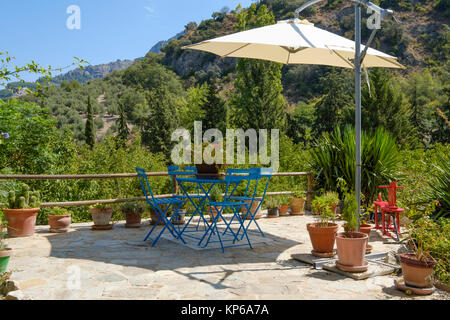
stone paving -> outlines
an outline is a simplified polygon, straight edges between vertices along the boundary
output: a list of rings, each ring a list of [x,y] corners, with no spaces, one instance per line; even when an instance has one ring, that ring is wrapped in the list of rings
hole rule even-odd
[[[70,232],[63,234],[50,234],[47,226],[39,226],[35,235],[28,238],[8,239],[9,246],[15,251],[8,268],[13,271],[11,278],[21,289],[10,295],[33,299],[289,299],[449,299],[449,293],[439,290],[427,297],[408,296],[394,288],[394,275],[376,277],[358,281],[325,270],[314,270],[310,266],[291,259],[291,253],[310,253],[311,247],[306,223],[313,221],[313,217],[308,215],[259,220],[260,226],[271,241],[255,244],[253,250],[247,247],[227,248],[224,254],[219,250],[194,250],[177,243],[163,239],[153,248],[142,240],[150,227],[147,220],[140,229],[126,229],[123,222],[117,223],[112,231],[90,231],[91,223],[73,224]],[[386,244],[372,231],[370,242],[373,247],[373,253],[398,250],[398,245]]]

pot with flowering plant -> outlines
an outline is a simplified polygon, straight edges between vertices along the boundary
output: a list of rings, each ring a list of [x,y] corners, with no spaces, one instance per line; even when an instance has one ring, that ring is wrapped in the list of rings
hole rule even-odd
[[[26,237],[34,234],[37,214],[40,209],[40,195],[39,191],[30,191],[30,187],[26,184],[22,184],[19,190],[9,190],[7,208],[2,209],[6,217],[8,234],[13,237]]]

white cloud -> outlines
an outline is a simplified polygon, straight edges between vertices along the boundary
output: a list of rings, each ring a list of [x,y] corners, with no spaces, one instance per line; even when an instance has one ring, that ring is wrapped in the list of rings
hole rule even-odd
[[[143,7],[150,13],[154,13],[155,11],[152,7],[148,6]]]

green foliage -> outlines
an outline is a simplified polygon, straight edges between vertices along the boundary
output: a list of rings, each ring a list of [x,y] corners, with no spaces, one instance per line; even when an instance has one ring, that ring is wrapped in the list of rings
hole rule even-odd
[[[333,211],[331,210],[330,205],[336,204],[335,199],[332,199],[329,194],[325,194],[320,196],[315,197],[313,201],[312,202],[312,208],[314,213],[318,215],[318,220],[320,225],[325,225],[325,226],[336,219],[336,217]]]
[[[223,193],[219,186],[218,185],[214,185],[211,190],[210,193],[210,198],[212,202],[220,202],[223,198]]]
[[[118,133],[117,138],[116,136],[118,146],[119,146],[123,147],[127,141],[128,140],[129,130],[125,116],[124,107],[120,104],[119,111],[119,118],[117,121]]]
[[[269,209],[278,208],[280,204],[280,200],[275,197],[267,197],[265,200],[265,204],[267,209]]]
[[[450,218],[450,153],[441,155],[438,159],[438,163],[434,166],[437,171],[432,180],[429,184],[431,189],[430,201],[438,201],[438,204],[433,215],[433,219],[437,219],[442,217],[446,218]]]
[[[124,213],[132,213],[142,215],[144,212],[146,207],[145,204],[137,202],[128,202],[122,205],[121,204],[120,210]]]
[[[348,232],[352,231],[356,231],[358,227],[358,205],[356,199],[356,195],[353,193],[347,193],[345,196],[344,204],[344,208],[342,212],[342,217],[346,222],[344,226],[345,231]]]
[[[71,213],[65,208],[60,207],[56,207],[48,210],[48,215],[57,216],[67,215]]]
[[[204,104],[201,105],[204,114],[203,123],[203,131],[216,128],[225,133],[226,128],[227,116],[227,110],[226,103],[224,99],[218,95],[217,83],[213,81],[207,84],[207,92]]]
[[[316,176],[317,187],[342,193],[337,184],[340,178],[344,179],[347,186],[354,190],[355,154],[355,133],[352,127],[348,126],[342,131],[337,127],[332,135],[325,133],[315,146],[310,152],[312,158],[310,162],[311,167]],[[394,138],[390,135],[382,128],[378,128],[375,132],[362,132],[362,192],[367,204],[372,203],[375,196],[378,191],[378,186],[394,179],[399,175],[397,168],[399,158],[397,149]]]
[[[85,140],[87,145],[89,145],[92,150],[95,144],[95,135],[93,114],[93,110],[90,96],[88,96],[87,107],[87,120],[85,126]]]
[[[236,90],[231,99],[230,103],[232,110],[231,122],[235,127],[245,129],[252,128],[256,129],[283,128],[285,123],[285,113],[284,108],[286,103],[282,94],[283,88],[281,82],[281,64],[267,61],[248,59],[239,59],[236,69],[237,73],[234,86]],[[249,9],[239,11],[238,16],[239,20],[238,27],[240,31],[247,30],[251,28],[264,26],[275,23],[273,13],[268,11],[266,5],[261,5],[258,9],[256,4],[252,4]]]
[[[26,184],[22,184],[20,190],[21,191],[10,190],[8,196],[8,203],[7,205],[8,209],[20,209],[35,208],[39,208],[40,204],[40,191],[30,191],[30,187]]]

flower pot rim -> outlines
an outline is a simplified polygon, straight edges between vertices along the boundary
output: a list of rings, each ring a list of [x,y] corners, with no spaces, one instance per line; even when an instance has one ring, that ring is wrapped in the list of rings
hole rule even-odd
[[[106,214],[113,213],[111,212],[115,209],[112,207],[108,207],[106,208],[90,208],[88,209],[92,212],[90,213],[102,213]]]
[[[71,217],[71,214],[65,214],[63,215],[48,215],[48,218],[52,218],[63,217]]]
[[[314,223],[307,223],[307,228],[311,228],[326,229],[332,229],[339,226],[337,223],[333,223],[327,222],[327,226],[317,226],[322,223],[312,222]]]
[[[356,241],[354,240],[368,239],[369,236],[367,234],[360,232],[339,232],[337,233],[336,234],[336,238],[348,240],[351,240]],[[358,236],[356,237],[346,237],[345,235],[349,233],[353,233],[351,234]]]
[[[417,259],[415,254],[413,253],[401,253],[403,254],[398,254],[401,263],[407,264],[409,266],[413,266],[419,268],[426,268],[426,269],[430,268],[434,268],[436,262],[431,259],[427,258],[426,261],[421,260]]]
[[[39,208],[32,208],[14,209],[2,209],[2,211],[6,214],[26,213],[35,213],[39,211],[40,210],[40,206]]]

